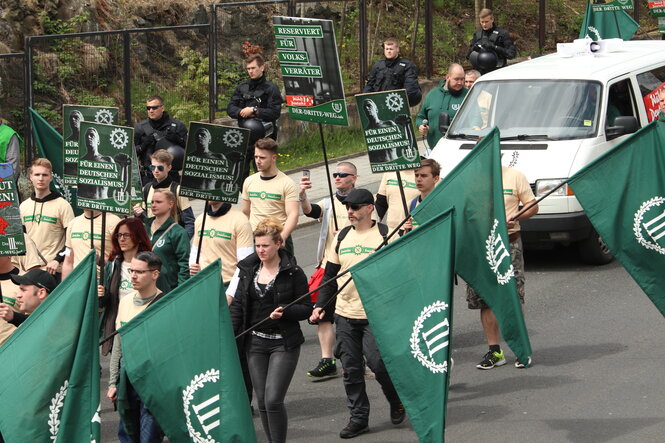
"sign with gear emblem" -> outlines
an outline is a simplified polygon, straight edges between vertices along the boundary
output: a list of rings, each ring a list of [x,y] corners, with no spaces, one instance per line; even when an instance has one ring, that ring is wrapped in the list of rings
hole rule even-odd
[[[8,163],[0,163],[0,256],[11,256],[24,255],[26,251],[26,247],[19,207],[19,200],[12,165]]]
[[[408,98],[405,90],[389,91],[355,95],[369,157],[372,173],[378,173],[413,169],[421,166],[418,149],[408,105]]]
[[[133,156],[133,128],[87,122],[81,122],[78,155],[78,172],[77,179],[79,208],[126,214],[130,213],[132,200]]]
[[[78,158],[78,148],[81,123],[85,121],[111,125],[117,124],[119,116],[119,108],[114,107],[87,106],[66,104],[63,107],[63,157],[64,183],[67,185],[76,185]]]
[[[251,161],[246,155],[250,132],[248,129],[191,121],[188,134],[185,162],[183,168],[180,195],[192,198],[233,203],[238,202],[246,161]]]
[[[348,126],[348,118],[341,71],[339,64],[333,22],[330,20],[277,16],[272,19],[281,71],[284,82],[286,101],[291,119],[334,125]]]

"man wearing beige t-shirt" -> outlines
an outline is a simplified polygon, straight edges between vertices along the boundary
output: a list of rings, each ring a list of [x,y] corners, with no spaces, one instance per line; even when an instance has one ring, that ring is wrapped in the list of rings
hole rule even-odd
[[[530,218],[538,212],[538,206],[535,202],[535,197],[525,176],[518,170],[502,166],[502,184],[509,238],[511,260],[514,268],[514,274],[521,303],[524,305],[525,285],[523,251],[519,221]],[[476,368],[485,370],[504,365],[506,361],[504,354],[499,345],[500,339],[498,323],[494,313],[480,296],[467,285],[467,300],[469,309],[480,309],[481,323],[490,349]],[[527,368],[531,363],[531,358],[526,362],[515,361],[515,368]],[[519,212],[520,207],[530,207],[528,210],[514,220],[510,220]]]
[[[341,361],[344,372],[344,385],[351,417],[346,427],[341,430],[339,438],[352,438],[369,431],[368,425],[370,406],[365,386],[365,361],[379,383],[390,405],[390,414],[391,422],[396,425],[401,423],[405,417],[404,409],[381,357],[355,284],[351,281],[337,295],[335,310],[336,337],[337,341],[336,356]],[[388,229],[371,219],[374,208],[373,194],[365,189],[354,189],[347,196],[344,202],[351,226],[339,231],[326,255],[328,260],[323,281],[328,281],[361,261],[375,251],[383,241]],[[326,306],[333,301],[333,297],[337,290],[336,282],[322,288],[309,321],[314,322],[324,319]]]
[[[248,217],[253,230],[257,228],[258,223],[265,218],[271,217],[280,221],[283,225],[282,237],[285,243],[285,247],[289,252],[294,253],[293,243],[290,236],[297,225],[299,210],[298,192],[295,183],[285,174],[276,167],[278,146],[276,142],[269,138],[258,139],[255,145],[254,158],[259,172],[247,177],[243,184],[242,197],[242,212]]]

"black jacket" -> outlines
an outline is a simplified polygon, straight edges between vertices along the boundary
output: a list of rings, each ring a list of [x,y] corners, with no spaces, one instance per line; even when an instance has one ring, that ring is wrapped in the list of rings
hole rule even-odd
[[[150,156],[155,149],[157,142],[155,135],[166,138],[168,141],[184,148],[186,143],[187,135],[187,130],[184,124],[178,120],[170,117],[166,110],[159,120],[145,119],[135,125],[134,131],[134,142],[139,160],[139,163],[145,166],[150,165]]]
[[[492,28],[486,31],[481,28],[476,31],[470,43],[467,60],[478,44],[481,45],[486,49],[493,50],[497,55],[499,62],[497,66],[502,67],[507,64],[507,59],[513,59],[516,55],[516,48],[507,30],[506,30],[495,25]]]
[[[280,260],[280,268],[271,291],[274,297],[274,307],[285,306],[308,292],[308,283],[307,278],[302,270],[297,264],[294,256],[283,248],[279,250]],[[249,290],[260,262],[258,255],[255,252],[238,263],[240,281],[233,301],[230,307],[231,318],[235,334],[242,332],[250,326],[251,313],[248,309],[249,301]],[[307,319],[311,315],[312,305],[310,298],[306,297],[305,299],[285,310],[281,319],[277,321],[286,349],[292,349],[304,343],[304,337],[300,328],[299,321]],[[247,340],[243,340],[239,343],[239,347],[246,346]],[[250,334],[246,334],[241,338],[244,339]]]
[[[364,93],[386,91],[398,89],[405,89],[408,97],[409,105],[414,106],[421,102],[422,92],[418,83],[417,70],[414,64],[410,61],[400,57],[391,60],[383,59],[376,62],[373,66],[370,72],[369,79],[363,90]]]
[[[227,108],[227,112],[229,116],[236,119],[240,119],[239,112],[245,107],[258,107],[258,113],[255,118],[268,122],[275,122],[280,116],[283,100],[279,90],[275,84],[267,80],[264,75],[257,80],[249,79],[239,84],[233,94],[230,102]]]

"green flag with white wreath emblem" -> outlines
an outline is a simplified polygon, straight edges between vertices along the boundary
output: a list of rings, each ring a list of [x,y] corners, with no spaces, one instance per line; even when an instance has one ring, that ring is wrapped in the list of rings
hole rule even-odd
[[[452,288],[454,272],[454,260],[453,210],[449,210],[433,218],[407,235],[398,239],[355,265],[350,270],[384,362],[415,431],[421,442],[444,442],[445,416],[448,389],[449,345],[452,326]],[[433,248],[432,241],[437,238],[437,245]]]
[[[510,252],[505,213],[500,155],[500,137],[498,128],[494,128],[471,151],[412,212],[413,217],[420,225],[450,207],[454,207],[456,211],[455,224],[456,247],[455,254],[455,270],[483,299],[490,307],[498,319],[502,335],[520,362],[527,362],[532,352],[518,295]]]
[[[590,220],[606,245],[665,317],[665,218],[665,123],[659,120],[651,123],[575,174],[568,182]]]
[[[130,382],[171,442],[256,442],[256,438],[226,300],[221,291],[221,262],[217,260],[142,312],[120,329],[123,355],[122,363]]]
[[[4,406],[0,417],[0,432],[7,443],[96,442],[100,442],[100,384],[98,338],[98,302],[97,297],[95,256],[91,252],[72,272],[40,305],[0,348],[0,404]]]

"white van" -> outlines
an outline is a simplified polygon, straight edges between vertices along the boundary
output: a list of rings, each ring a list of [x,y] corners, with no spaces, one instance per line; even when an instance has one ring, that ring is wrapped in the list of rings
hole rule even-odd
[[[665,85],[665,41],[630,41],[620,43],[614,52],[590,53],[571,55],[560,52],[502,68],[479,78],[470,91],[443,138],[437,144],[430,155],[442,165],[442,178],[472,149],[477,140],[495,126],[499,126],[501,137],[502,163],[524,172],[538,198],[656,117],[658,113],[658,90]],[[538,215],[521,223],[523,241],[527,244],[559,243],[578,244],[582,259],[589,263],[602,264],[613,260],[611,255],[593,228],[567,184],[540,203]]]

